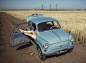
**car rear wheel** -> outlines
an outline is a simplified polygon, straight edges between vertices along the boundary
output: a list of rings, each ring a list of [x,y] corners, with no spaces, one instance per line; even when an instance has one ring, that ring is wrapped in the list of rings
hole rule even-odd
[[[46,56],[43,55],[41,50],[42,49],[38,48],[38,54],[40,59],[44,61],[45,59],[46,61]]]

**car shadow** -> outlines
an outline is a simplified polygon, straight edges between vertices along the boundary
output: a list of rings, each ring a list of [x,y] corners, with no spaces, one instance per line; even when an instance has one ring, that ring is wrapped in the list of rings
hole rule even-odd
[[[33,44],[30,43],[28,44],[26,44],[21,46],[16,49],[16,50],[20,50],[31,46]]]

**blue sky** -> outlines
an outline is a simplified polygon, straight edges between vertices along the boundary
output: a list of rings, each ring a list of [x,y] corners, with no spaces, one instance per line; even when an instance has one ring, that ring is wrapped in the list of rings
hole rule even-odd
[[[51,9],[56,9],[56,2],[57,4],[57,9],[86,9],[86,0],[0,0],[0,9],[42,9],[42,3],[45,8],[46,9],[50,9],[50,2],[51,4]]]

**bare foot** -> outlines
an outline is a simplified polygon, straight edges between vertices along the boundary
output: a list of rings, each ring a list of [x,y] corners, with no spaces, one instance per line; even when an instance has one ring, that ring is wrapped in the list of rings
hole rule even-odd
[[[24,30],[20,29],[18,30],[22,33],[24,33]]]

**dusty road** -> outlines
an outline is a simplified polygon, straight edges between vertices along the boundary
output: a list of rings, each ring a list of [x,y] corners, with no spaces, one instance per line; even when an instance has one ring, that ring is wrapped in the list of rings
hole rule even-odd
[[[69,52],[63,55],[56,56],[52,56],[48,57],[47,58],[45,61],[41,61],[38,56],[38,53],[36,49],[33,45],[29,45],[29,43],[27,44],[20,45],[15,47],[11,47],[9,43],[9,36],[11,33],[14,27],[15,26],[11,23],[18,24],[22,22],[12,17],[7,14],[3,13],[0,13],[1,17],[1,20],[3,25],[2,30],[3,28],[2,33],[5,35],[3,37],[5,41],[4,42],[5,44],[1,47],[5,49],[4,54],[3,52],[3,57],[0,57],[0,62],[3,63],[86,63],[86,47],[82,47],[81,45],[75,45],[73,52],[69,53]],[[27,51],[30,51],[35,52],[31,57],[30,54],[26,54]]]

